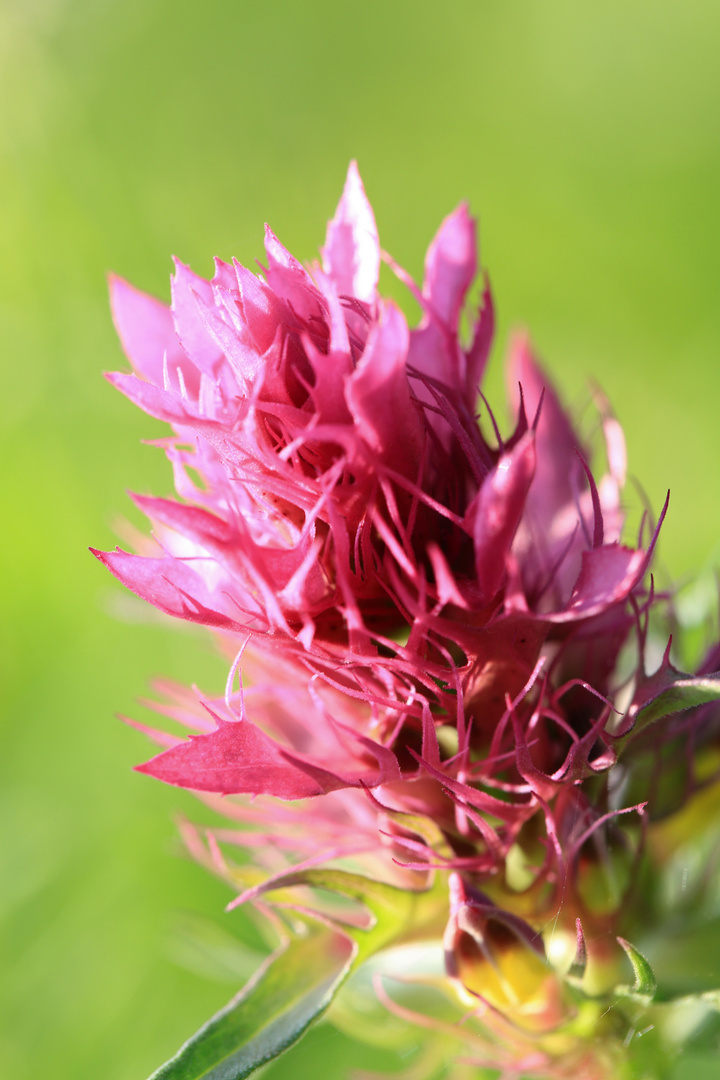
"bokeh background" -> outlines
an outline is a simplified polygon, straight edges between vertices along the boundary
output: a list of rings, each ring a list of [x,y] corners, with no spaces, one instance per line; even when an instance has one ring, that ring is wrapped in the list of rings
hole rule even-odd
[[[234,992],[241,960],[222,936],[225,889],[181,855],[173,817],[201,813],[190,798],[130,771],[148,752],[144,739],[112,718],[116,712],[132,713],[151,676],[161,673],[217,690],[225,674],[204,638],[168,627],[121,593],[85,549],[115,544],[118,517],[132,517],[124,489],[169,493],[170,475],[161,452],[140,444],[161,431],[103,381],[101,371],[125,366],[108,314],[104,274],[111,269],[166,299],[171,252],[209,277],[212,255],[260,258],[264,220],[300,259],[314,258],[352,156],[358,158],[385,247],[416,276],[439,220],[465,197],[481,217],[483,263],[490,269],[501,321],[490,384],[495,404],[501,391],[501,358],[509,327],[525,324],[569,401],[585,401],[589,375],[599,378],[626,428],[631,467],[658,509],[669,486],[672,508],[662,535],[661,563],[674,578],[720,561],[720,260],[720,8],[714,0],[431,0],[264,0],[0,0],[0,331],[2,696],[0,871],[0,1073],[5,1080],[142,1080]],[[381,1059],[324,1026],[268,1072],[270,1077],[341,1077]],[[676,1076],[716,1077],[711,1059],[680,1063]],[[226,929],[253,944],[240,914]],[[218,945],[216,964],[196,944],[202,937]]]

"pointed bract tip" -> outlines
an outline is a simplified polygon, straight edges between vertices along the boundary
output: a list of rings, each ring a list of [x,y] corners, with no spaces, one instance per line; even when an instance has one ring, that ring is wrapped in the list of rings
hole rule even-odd
[[[353,158],[349,163],[349,164],[346,176],[346,182],[351,181],[356,182],[362,185],[362,181],[357,162],[357,160]]]
[[[353,296],[367,303],[372,303],[375,298],[378,279],[380,258],[378,233],[372,208],[365,192],[356,161],[352,160],[349,165],[342,194],[334,215],[328,223],[324,245],[321,250],[323,270],[331,279],[339,294]]]
[[[622,937],[618,936],[616,939],[628,957],[632,966],[635,977],[635,981],[633,987],[617,987],[615,992],[637,995],[643,997],[652,998],[657,990],[657,981],[653,970],[647,958],[633,945]]]
[[[580,918],[576,918],[576,951],[575,956],[568,973],[571,978],[582,979],[585,973],[587,962],[587,949],[585,937]]]

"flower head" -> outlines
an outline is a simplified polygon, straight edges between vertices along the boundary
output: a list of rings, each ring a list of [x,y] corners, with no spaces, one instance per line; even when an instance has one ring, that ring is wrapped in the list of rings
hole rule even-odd
[[[449,974],[497,1008],[541,1016],[543,1028],[561,1021],[561,997],[534,928],[565,900],[600,932],[622,905],[623,887],[611,897],[594,883],[612,837],[621,837],[626,882],[641,851],[649,781],[632,763],[643,759],[643,732],[653,719],[668,739],[681,738],[703,721],[696,707],[680,731],[667,716],[704,700],[676,695],[682,679],[668,659],[653,677],[644,672],[648,616],[660,601],[646,576],[662,517],[630,547],[622,543],[625,446],[621,428],[601,394],[596,401],[607,471],[597,481],[591,469],[591,442],[578,433],[524,337],[514,338],[507,367],[514,421],[505,436],[479,390],[493,338],[495,312],[486,280],[478,312],[467,306],[478,263],[475,224],[464,205],[446,218],[429,246],[421,288],[389,260],[421,306],[421,324],[411,329],[399,307],[377,294],[381,254],[374,216],[353,163],[318,264],[304,268],[267,228],[262,274],[218,260],[210,282],[176,262],[170,308],[115,277],[111,281],[112,313],[134,373],[109,375],[111,382],[148,413],[172,425],[164,447],[172,464],[178,498],[133,497],[153,525],[154,549],[95,553],[123,583],[164,612],[211,627],[233,661],[224,697],[210,698],[171,688],[161,710],[191,730],[190,739],[152,732],[165,749],[140,769],[170,783],[214,795],[253,796],[222,805],[247,831],[219,831],[213,841],[214,865],[226,872],[215,840],[279,851],[264,890],[286,871],[351,858],[402,888],[417,887],[438,871],[454,872],[446,942]],[[613,785],[620,753],[628,802]],[[467,314],[471,328],[467,341],[459,327]]]

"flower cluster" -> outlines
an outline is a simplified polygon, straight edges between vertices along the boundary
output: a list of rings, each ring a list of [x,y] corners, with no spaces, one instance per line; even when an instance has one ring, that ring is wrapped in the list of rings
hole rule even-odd
[[[614,923],[641,850],[649,794],[660,773],[646,764],[658,746],[675,747],[701,727],[708,694],[684,698],[668,654],[653,676],[644,670],[649,614],[659,605],[648,570],[660,524],[644,517],[636,545],[622,544],[625,449],[621,427],[598,392],[593,432],[580,436],[523,336],[512,341],[507,368],[513,424],[505,436],[480,390],[494,334],[494,308],[486,280],[475,311],[469,299],[478,270],[475,223],[463,205],[443,222],[427,252],[422,288],[380,251],[375,218],[353,163],[318,263],[305,269],[267,228],[262,274],[218,260],[211,282],[177,262],[170,308],[114,277],[111,281],[113,317],[134,373],[108,376],[117,389],[174,431],[164,443],[179,499],[133,497],[152,524],[154,539],[139,553],[95,553],[121,582],[165,613],[212,628],[232,661],[225,694],[216,699],[168,685],[158,710],[191,729],[190,738],[151,731],[165,749],[140,771],[200,793],[244,828],[211,834],[213,859],[224,866],[217,840],[252,848],[266,873],[248,896],[273,888],[289,871],[351,860],[372,877],[413,890],[445,870],[451,874],[445,938],[448,974],[469,993],[508,1014],[519,1002],[543,1029],[557,1024],[563,1008],[544,989],[548,976],[539,926],[560,909],[601,935]],[[411,329],[400,309],[376,291],[383,256],[421,307],[421,324]],[[521,953],[532,993],[517,993],[492,954],[490,925],[503,955]],[[605,469],[597,480],[590,466],[599,435]],[[599,883],[612,859],[615,888]],[[660,771],[673,773],[673,754],[665,753]],[[683,792],[695,783],[685,770]]]

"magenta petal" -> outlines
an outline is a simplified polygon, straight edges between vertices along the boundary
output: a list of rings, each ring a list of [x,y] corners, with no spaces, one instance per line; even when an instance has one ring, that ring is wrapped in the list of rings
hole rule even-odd
[[[270,226],[265,225],[265,249],[268,260],[270,273],[280,270],[288,272],[295,276],[296,280],[309,288],[314,289],[312,279],[299,261],[287,250],[274,233]]]
[[[202,577],[186,562],[172,557],[152,558],[130,554],[119,549],[114,552],[102,552],[90,549],[97,558],[128,588],[167,614],[218,629],[240,632],[246,628],[234,618],[233,606],[227,597],[209,590]]]
[[[139,766],[137,770],[174,785],[196,790],[227,794],[267,794],[286,800],[301,799],[321,794],[326,788],[286,759],[280,746],[247,720],[232,722],[219,720],[219,728],[208,734],[194,736]]]
[[[211,284],[216,292],[222,296],[226,303],[229,297],[235,294],[235,299],[240,299],[237,295],[237,280],[234,267],[230,264],[217,257],[214,260],[215,272]]]
[[[537,466],[535,479],[528,501],[532,514],[532,522],[541,534],[551,532],[553,517],[574,500],[578,489],[572,485],[572,471],[580,467],[575,454],[576,449],[581,449],[571,424],[550,381],[532,354],[527,337],[523,335],[515,338],[511,345],[508,366],[509,389],[515,406],[519,404],[519,383],[522,388],[527,419],[532,423],[542,399],[542,405],[537,431]]]
[[[318,270],[318,282],[328,307],[330,337],[327,352],[320,351],[306,334],[303,339],[306,354],[314,375],[314,384],[310,392],[319,422],[348,424],[351,420],[344,392],[345,379],[354,371],[347,327],[342,307],[332,280]]]
[[[265,353],[274,342],[279,324],[287,313],[286,307],[267,284],[234,259],[233,264],[237,280],[244,315],[247,328],[260,353]]]
[[[472,521],[477,577],[486,601],[491,599],[500,587],[505,575],[507,557],[521,518],[536,466],[535,434],[530,430],[510,453],[504,455],[486,479],[468,516]]]
[[[613,544],[583,552],[581,569],[569,602],[564,610],[543,617],[555,623],[567,622],[590,617],[601,613],[614,604],[625,600],[644,572],[648,556],[642,549],[634,550],[617,544]]]
[[[486,282],[482,298],[482,304],[474,330],[472,342],[470,348],[466,354],[466,379],[470,405],[474,405],[477,398],[479,386],[483,378],[494,336],[495,328],[495,315],[494,304],[488,281]]]
[[[462,305],[468,289],[475,276],[477,269],[476,224],[470,216],[466,205],[462,204],[443,221],[427,252],[423,292],[434,312],[450,329],[455,330]]]
[[[198,294],[190,290],[196,305],[198,318],[215,347],[215,354],[208,348],[206,355],[209,359],[211,372],[222,357],[226,359],[237,376],[239,387],[245,395],[257,375],[261,364],[261,356],[252,343],[248,344],[235,328],[224,319],[215,304],[210,305]],[[212,360],[214,354],[216,359]]]
[[[378,234],[373,211],[365,193],[356,162],[352,161],[349,167],[343,193],[334,217],[328,224],[325,246],[322,250],[323,268],[334,281],[338,294],[352,296],[369,303],[374,300],[379,273],[380,255]]]
[[[120,718],[130,726],[144,734],[154,742],[159,745],[166,748],[171,748],[183,743],[184,739],[182,737],[174,735],[152,727],[128,717],[122,716]]]
[[[217,516],[197,507],[191,506],[169,499],[131,494],[133,501],[148,517],[204,545],[220,546],[228,543],[231,538],[231,531],[227,523]]]
[[[361,360],[352,376],[346,382],[346,400],[366,443],[385,458],[392,457],[392,467],[406,475],[415,475],[422,448],[422,427],[417,409],[411,400],[406,371],[406,363],[409,341],[408,327],[403,315],[393,303],[384,303],[378,324],[372,330]]]
[[[338,291],[333,281],[318,269],[316,274],[321,291],[328,308],[328,320],[330,335],[328,350],[330,355],[334,354],[339,359],[333,362],[333,368],[337,362],[341,362],[341,368],[336,377],[339,381],[341,377],[352,370],[352,358],[345,312],[339,298]]]
[[[142,409],[150,415],[174,425],[195,425],[200,419],[189,401],[178,394],[163,389],[132,374],[116,373],[105,373],[108,381]]]
[[[464,392],[465,381],[459,363],[463,355],[454,343],[448,343],[448,336],[437,321],[425,319],[421,325],[411,330],[408,357],[408,369],[417,373],[421,378],[413,383],[413,387],[419,400],[431,403],[435,400],[423,381],[422,377],[426,376],[456,391]],[[434,427],[439,424],[439,430],[445,431],[445,426],[435,413],[428,413],[428,422]]]
[[[174,375],[178,366],[182,370],[187,385],[194,388],[197,383],[197,376],[176,334],[170,309],[166,304],[132,286],[112,273],[109,277],[110,302],[114,323],[126,354],[137,374],[161,387],[164,381],[164,362],[167,357],[167,368]]]
[[[175,259],[176,272],[171,281],[173,319],[177,334],[183,346],[197,368],[209,375],[213,376],[216,365],[222,358],[222,352],[208,331],[204,321],[198,310],[198,297],[209,307],[215,307],[211,283],[196,275],[180,261]]]
[[[308,273],[299,261],[287,251],[267,224],[265,230],[265,246],[268,262],[267,280],[270,287],[280,297],[288,302],[295,313],[305,320],[315,317],[320,313],[320,295]]]

